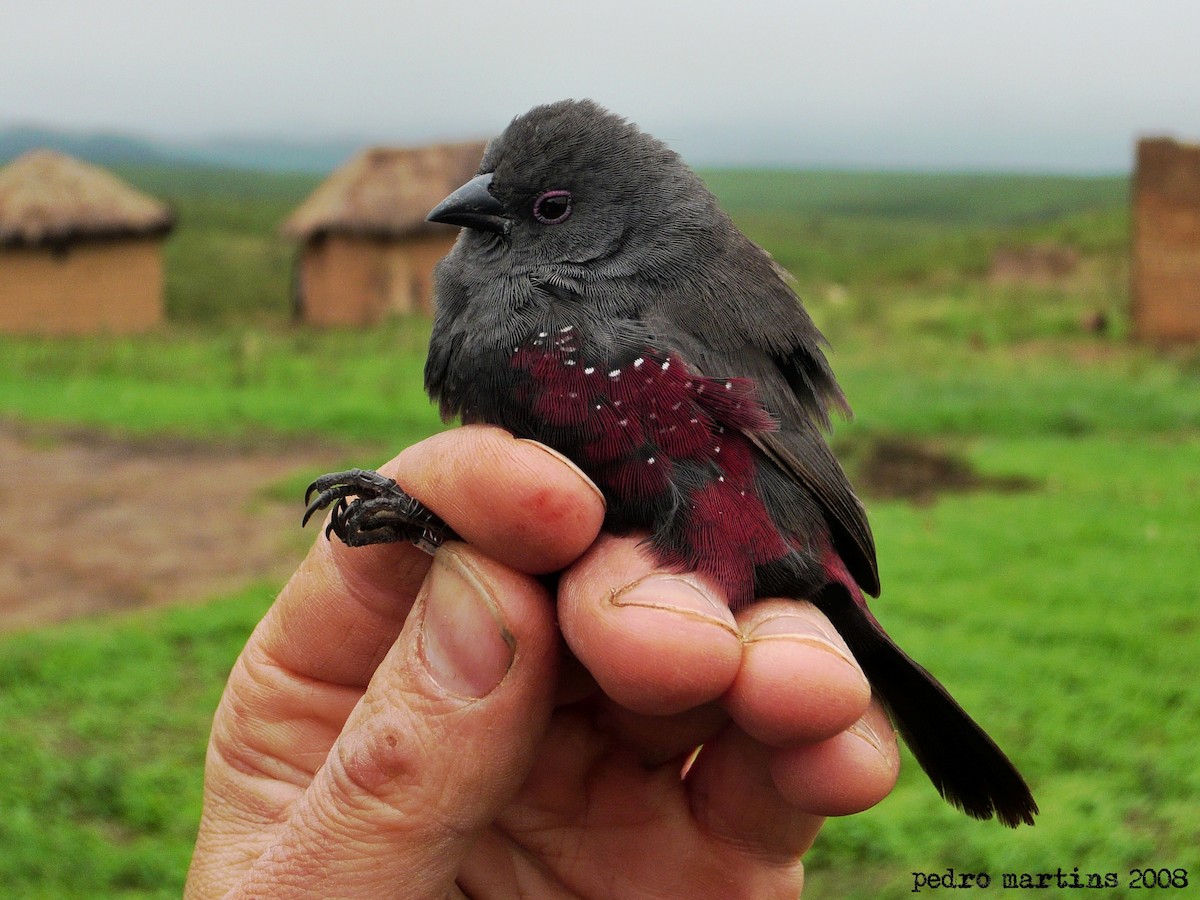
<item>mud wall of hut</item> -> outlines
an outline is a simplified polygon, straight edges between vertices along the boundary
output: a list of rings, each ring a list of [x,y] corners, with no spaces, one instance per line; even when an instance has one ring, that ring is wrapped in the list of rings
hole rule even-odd
[[[1138,144],[1133,207],[1132,316],[1134,335],[1141,339],[1158,342],[1200,341],[1200,145],[1185,145],[1169,139],[1146,139]]]
[[[432,271],[435,264],[452,247],[454,235],[417,235],[403,240],[359,238],[354,236],[332,235],[308,242],[303,251],[298,275],[299,311],[304,321],[323,326],[359,326],[377,323],[391,316],[412,313],[433,313]]]
[[[12,333],[68,334],[101,333],[139,333],[163,321],[163,273],[160,238],[81,242],[58,247],[0,247],[0,331]]]

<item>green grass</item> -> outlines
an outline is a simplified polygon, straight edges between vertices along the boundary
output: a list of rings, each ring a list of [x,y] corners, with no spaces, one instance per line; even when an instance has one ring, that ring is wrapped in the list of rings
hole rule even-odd
[[[273,588],[256,585],[233,597],[206,605],[76,623],[0,638],[0,806],[0,882],[7,897],[179,897],[198,823],[207,732],[223,683],[242,644],[271,599]]]
[[[177,213],[178,225],[165,247],[165,304],[169,320],[179,323],[250,323],[285,319],[290,315],[292,267],[297,247],[277,232],[281,223],[322,180],[310,174],[263,173],[204,167],[186,168],[139,167],[119,171],[131,183],[169,204]]]
[[[795,274],[805,296],[831,285],[870,285],[927,279],[933,276],[982,274],[997,246],[1061,240],[1088,252],[1121,252],[1127,236],[1128,179],[1121,177],[1089,177],[884,172],[876,173],[826,171],[792,172],[722,170],[703,173],[707,183],[727,210],[749,236],[770,250],[782,265]]]
[[[1128,193],[1128,179],[1122,176],[1089,177],[980,173],[748,170],[726,169],[703,172],[707,184],[733,216],[745,213],[783,213],[793,216],[848,216],[886,221],[923,221],[963,227],[982,225],[1016,225],[1055,221],[1074,214],[1122,205]]]
[[[892,502],[872,505],[885,592],[873,608],[903,646],[937,673],[1021,765],[1043,809],[1036,828],[1010,832],[993,825],[968,823],[940,803],[910,759],[896,792],[880,807],[862,816],[830,822],[810,859],[814,897],[900,897],[911,888],[912,870],[990,872],[1071,870],[1125,872],[1139,866],[1200,867],[1200,820],[1194,803],[1200,792],[1200,696],[1190,675],[1200,663],[1200,612],[1196,605],[1195,549],[1200,543],[1200,432],[1188,436],[983,438],[971,442],[970,458],[986,473],[1023,474],[1044,480],[1042,489],[1028,493],[946,497],[927,510]]]
[[[1126,180],[826,173],[705,173],[740,223],[795,272],[805,301],[833,344],[832,360],[858,418],[837,428],[848,441],[885,434],[931,438],[960,452],[985,475],[1029,477],[1032,491],[945,495],[931,506],[870,502],[885,592],[874,608],[900,642],[944,680],[1025,769],[1044,811],[1036,828],[1013,832],[959,816],[940,801],[910,759],[895,794],[867,814],[830,822],[808,860],[810,897],[909,897],[913,871],[988,871],[997,882],[1003,872],[1118,872],[1141,866],[1200,869],[1200,711],[1196,552],[1200,544],[1200,352],[1161,353],[1127,344]],[[162,174],[132,174],[190,211],[169,249],[180,269],[168,286],[173,325],[139,339],[0,339],[0,415],[130,434],[244,442],[263,440],[336,441],[367,458],[417,440],[441,426],[420,387],[427,323],[401,320],[367,332],[320,332],[287,324],[287,251],[272,229],[308,188],[302,178],[224,183],[210,171],[177,185]],[[272,590],[262,585],[206,605],[70,624],[0,640],[0,880],[18,896],[177,896],[195,831],[206,729],[225,675]],[[1081,253],[1080,271],[1059,282],[994,283],[986,275],[995,248],[1043,242],[1064,243]],[[1098,312],[1109,318],[1108,331],[1091,334],[1080,322]]]
[[[1079,360],[1053,343],[1039,354],[999,348],[983,352],[926,343],[928,357],[919,357],[921,344],[911,345],[888,357],[868,347],[835,356],[840,379],[856,410],[855,427],[915,434],[1019,436],[1035,433],[1066,435],[1121,434],[1135,440],[1142,435],[1200,430],[1200,374],[1140,351],[1123,351],[1096,361]]]
[[[0,411],[26,420],[70,423],[131,435],[157,434],[250,443],[318,435],[344,443],[404,445],[441,429],[440,423],[421,386],[429,321],[411,320],[364,332],[242,327],[223,331],[171,329],[139,338],[0,339]]]

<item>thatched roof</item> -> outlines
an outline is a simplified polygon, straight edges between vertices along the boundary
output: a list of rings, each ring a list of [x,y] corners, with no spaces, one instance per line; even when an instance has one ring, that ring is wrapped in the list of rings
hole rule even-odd
[[[132,187],[106,170],[51,150],[36,150],[24,154],[0,171],[0,245],[37,245],[89,238],[160,235],[168,232],[174,224],[174,215],[168,207]]]
[[[311,194],[283,224],[282,231],[287,236],[303,240],[331,233],[393,238],[424,231],[450,230],[451,226],[426,223],[424,218],[434,206],[476,173],[486,142],[471,142],[414,148],[371,148],[364,150],[338,169]]]

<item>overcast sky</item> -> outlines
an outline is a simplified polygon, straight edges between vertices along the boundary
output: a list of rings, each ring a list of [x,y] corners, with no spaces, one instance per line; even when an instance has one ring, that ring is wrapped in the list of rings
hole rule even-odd
[[[741,0],[735,3],[657,0],[368,2],[364,0],[75,0],[0,0],[0,122],[137,132],[158,137],[247,136],[354,137],[400,143],[491,135],[532,104],[587,95],[636,121],[697,163],[772,163],[843,166],[1114,171],[1128,168],[1136,134],[1153,131],[1200,141],[1200,3],[1195,0],[820,0]]]

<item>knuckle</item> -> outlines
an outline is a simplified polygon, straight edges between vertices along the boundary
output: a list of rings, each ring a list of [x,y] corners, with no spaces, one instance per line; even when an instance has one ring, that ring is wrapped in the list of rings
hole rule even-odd
[[[413,744],[421,739],[412,732],[404,733],[392,722],[368,722],[360,731],[345,734],[334,746],[329,763],[331,785],[337,793],[354,804],[382,804],[390,806],[402,805],[407,794],[421,787],[421,751]]]
[[[344,733],[334,746],[326,766],[330,798],[334,805],[354,818],[369,819],[373,827],[388,830],[411,830],[416,822],[427,820],[434,814],[443,791],[440,770],[427,764],[435,754],[437,741],[433,733],[414,729],[393,717],[383,716],[369,719],[355,730]]]

